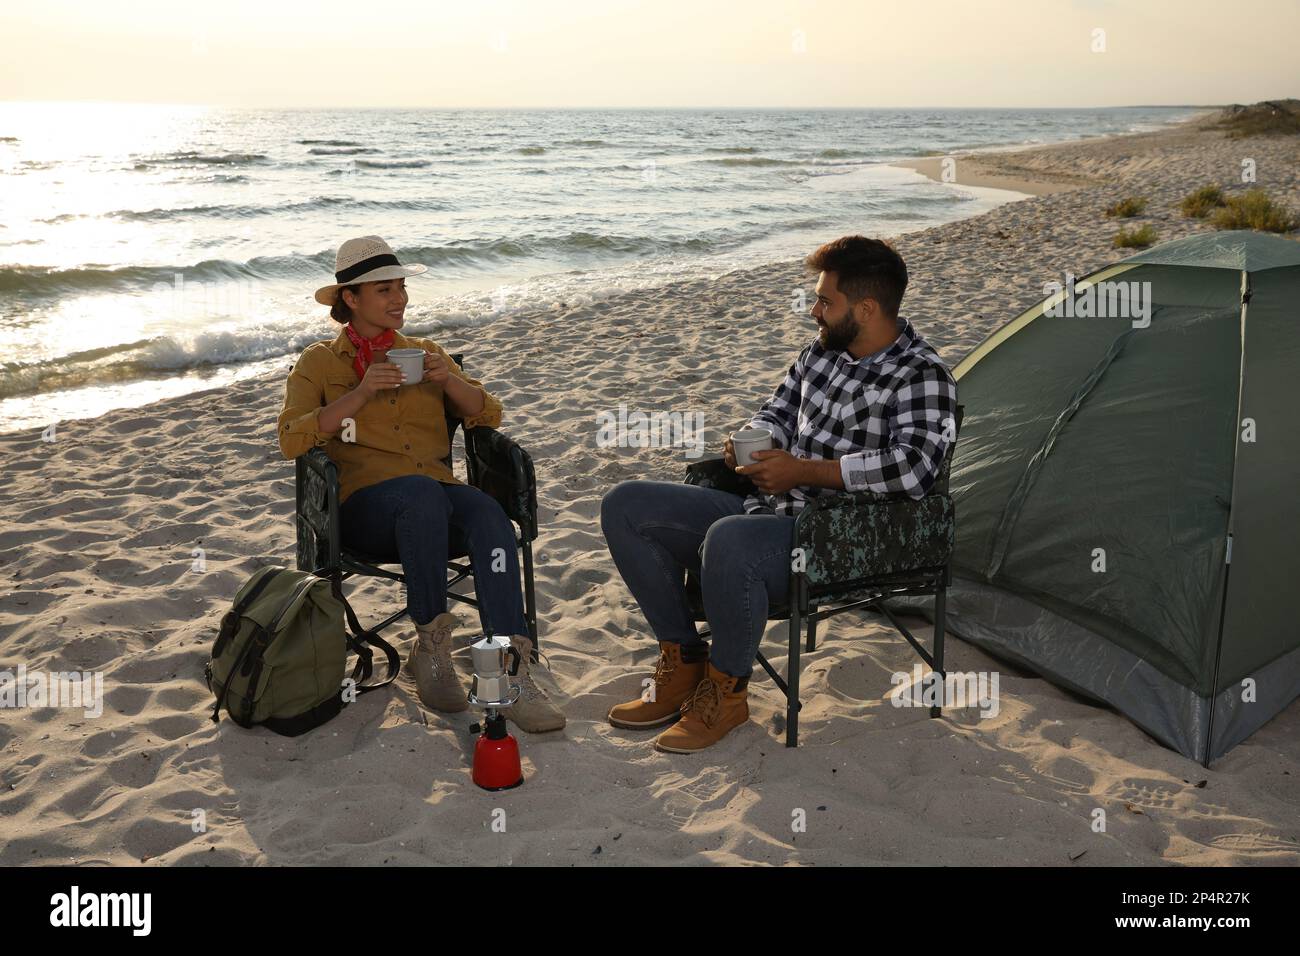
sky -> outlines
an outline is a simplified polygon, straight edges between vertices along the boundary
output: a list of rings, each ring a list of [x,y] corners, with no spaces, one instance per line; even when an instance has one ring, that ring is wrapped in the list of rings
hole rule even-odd
[[[0,100],[113,101],[259,107],[593,108],[608,107],[1038,107],[1215,104],[1300,96],[1300,0],[731,0],[385,0],[381,3],[230,0],[204,4],[139,0],[14,2],[0,8]]]

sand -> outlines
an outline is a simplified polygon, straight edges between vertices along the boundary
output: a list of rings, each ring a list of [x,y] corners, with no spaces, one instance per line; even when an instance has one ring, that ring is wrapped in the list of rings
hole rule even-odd
[[[408,679],[361,700],[323,728],[293,740],[212,721],[201,673],[219,618],[239,584],[262,563],[293,564],[292,464],[280,459],[274,433],[285,369],[229,387],[61,425],[52,443],[34,431],[0,437],[0,664],[103,672],[103,715],[54,708],[5,711],[0,725],[0,864],[231,864],[944,864],[1017,865],[1298,864],[1300,856],[1300,702],[1206,770],[1160,745],[1124,718],[952,640],[950,668],[1000,672],[1001,712],[985,720],[972,708],[929,720],[924,710],[891,706],[891,673],[913,669],[911,649],[874,614],[848,614],[824,626],[820,648],[805,657],[801,747],[782,747],[782,698],[760,670],[751,685],[751,721],[702,755],[657,754],[651,732],[616,731],[602,720],[610,705],[636,694],[656,647],[609,558],[597,523],[601,493],[627,477],[681,478],[686,460],[681,449],[597,448],[596,413],[631,408],[703,412],[711,448],[761,401],[814,330],[808,317],[790,314],[791,291],[806,279],[793,261],[571,307],[508,316],[440,336],[506,404],[505,430],[535,457],[542,527],[536,567],[543,646],[569,726],[559,735],[519,735],[528,782],[504,795],[479,792],[469,780],[472,712],[448,717],[423,710]],[[1043,282],[1084,273],[1118,256],[1108,245],[1118,227],[1101,210],[1123,194],[1147,195],[1149,221],[1165,240],[1210,227],[1178,217],[1175,200],[1206,181],[1236,190],[1241,158],[1255,158],[1260,184],[1300,209],[1300,152],[1294,139],[1233,141],[1192,128],[983,158],[1005,178],[1072,187],[897,240],[914,278],[903,309],[950,363],[1040,295]],[[349,589],[371,621],[401,600],[393,586],[373,581]],[[774,624],[763,647],[781,660],[784,628]],[[1106,832],[1091,828],[1096,808],[1106,811]],[[207,571],[191,569],[201,547]]]

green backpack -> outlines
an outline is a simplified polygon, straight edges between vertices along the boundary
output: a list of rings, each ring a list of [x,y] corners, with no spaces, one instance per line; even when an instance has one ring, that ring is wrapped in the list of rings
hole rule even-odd
[[[237,725],[247,728],[260,724],[284,736],[298,736],[328,721],[358,694],[378,689],[394,681],[400,665],[396,650],[376,634],[363,629],[342,593],[341,578],[276,567],[266,567],[258,570],[238,591],[230,611],[224,615],[205,674],[209,688],[217,696],[211,719],[218,722],[223,705]],[[377,684],[364,685],[373,672],[373,654],[368,644],[382,649],[387,657],[387,677]],[[349,650],[359,655],[350,680],[345,685],[346,662]]]

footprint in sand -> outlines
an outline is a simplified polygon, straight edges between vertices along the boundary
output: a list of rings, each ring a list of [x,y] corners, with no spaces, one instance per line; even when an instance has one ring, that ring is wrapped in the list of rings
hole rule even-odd
[[[1130,779],[1117,782],[1107,789],[1107,795],[1126,804],[1130,804],[1140,808],[1158,810],[1171,809],[1175,806],[1174,798],[1182,788],[1175,789],[1163,781],[1148,779]]]
[[[1216,836],[1208,845],[1233,852],[1250,853],[1269,853],[1282,851],[1300,855],[1300,847],[1295,842],[1262,834],[1248,833],[1229,833]]]

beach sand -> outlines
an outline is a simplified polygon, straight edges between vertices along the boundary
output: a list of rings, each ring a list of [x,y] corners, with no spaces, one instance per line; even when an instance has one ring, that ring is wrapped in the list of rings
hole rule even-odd
[[[602,492],[634,476],[680,481],[687,460],[681,449],[597,448],[596,413],[619,408],[703,412],[710,451],[765,398],[814,331],[810,318],[790,312],[794,290],[807,282],[798,262],[784,262],[581,306],[510,315],[440,337],[506,404],[504,430],[531,451],[537,466],[541,525],[536,571],[543,646],[569,726],[559,735],[518,735],[528,780],[520,790],[490,795],[469,781],[472,712],[448,717],[423,710],[408,679],[362,699],[324,727],[296,740],[211,721],[202,671],[220,617],[239,585],[261,564],[293,565],[293,464],[280,458],[273,429],[288,368],[261,379],[59,426],[53,443],[34,431],[0,437],[0,664],[35,671],[102,670],[106,695],[102,717],[62,708],[6,711],[0,724],[0,864],[654,864],[689,863],[1017,865],[1292,864],[1300,862],[1300,702],[1206,770],[1157,743],[1125,718],[951,640],[950,669],[1001,672],[999,714],[955,709],[932,721],[925,710],[891,706],[891,673],[912,671],[913,652],[876,614],[846,614],[823,626],[817,651],[805,656],[800,748],[783,748],[781,696],[758,668],[751,686],[751,722],[695,757],[655,753],[652,732],[617,731],[602,720],[610,705],[636,695],[657,649],[607,553],[597,520]],[[990,175],[1072,188],[1010,203],[981,216],[899,238],[912,278],[903,310],[950,364],[1041,295],[1042,284],[1119,259],[1103,208],[1129,193],[1152,200],[1144,217],[1167,240],[1210,227],[1178,216],[1176,199],[1208,181],[1238,192],[1241,159],[1254,158],[1261,186],[1300,209],[1300,151],[1294,138],[1233,140],[1193,128],[981,158]],[[373,621],[402,600],[395,586],[372,581],[349,588],[362,615]],[[784,625],[772,625],[763,648],[783,662]],[[1093,831],[1095,809],[1105,810],[1106,832]],[[411,627],[390,629],[404,651]],[[462,612],[462,639],[478,625]],[[191,570],[200,547],[208,570]],[[336,331],[322,314],[321,338]]]

